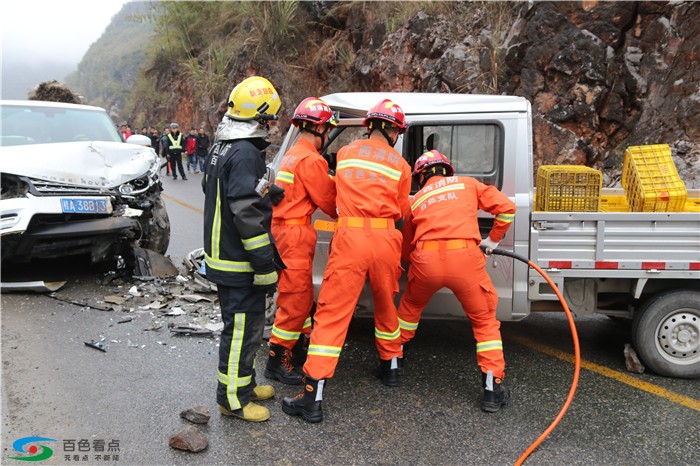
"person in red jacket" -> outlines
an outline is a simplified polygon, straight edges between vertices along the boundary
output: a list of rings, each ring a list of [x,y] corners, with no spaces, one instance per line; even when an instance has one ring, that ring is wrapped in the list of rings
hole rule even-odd
[[[444,287],[449,288],[460,302],[471,323],[476,345],[477,362],[481,369],[484,394],[481,407],[486,412],[496,412],[510,399],[510,390],[501,383],[506,372],[499,322],[496,318],[497,293],[485,269],[486,260],[479,246],[495,249],[512,223],[516,209],[514,203],[493,186],[488,186],[470,177],[454,176],[454,170],[447,158],[437,150],[430,150],[416,160],[414,171],[421,187],[414,197],[403,227],[404,240],[402,254],[403,259],[410,262],[407,287],[401,299],[398,312],[401,331],[401,345],[405,344],[414,337],[423,310],[434,293]],[[477,215],[479,209],[495,216],[494,224],[487,238],[481,239]]]
[[[335,181],[337,194],[338,222],[319,295],[306,363],[303,367],[305,390],[294,398],[284,397],[282,404],[283,411],[290,415],[299,415],[308,422],[319,422],[323,419],[321,405],[325,380],[333,376],[360,293],[368,276],[374,298],[375,340],[380,359],[379,374],[384,385],[398,386],[398,358],[402,356],[398,318],[394,301],[400,275],[401,232],[395,228],[395,223],[408,211],[411,180],[410,166],[393,147],[407,127],[404,113],[396,103],[386,99],[369,109],[363,123],[367,128],[369,138],[354,141],[338,151]]]
[[[296,109],[291,121],[293,125],[299,128],[300,135],[298,140],[287,152],[282,159],[276,181],[284,191],[284,199],[273,208],[272,233],[283,261],[287,267],[279,275],[276,318],[271,332],[269,354],[264,376],[286,384],[297,385],[302,383],[302,377],[292,363],[292,349],[296,352],[295,359],[303,363],[303,355],[304,342],[311,329],[310,313],[313,305],[314,295],[312,268],[316,242],[316,232],[311,224],[311,217],[318,207],[333,219],[337,217],[335,200],[336,194],[335,183],[328,173],[328,164],[319,151],[326,141],[330,130],[336,123],[332,112],[326,103],[314,96],[303,100]]]

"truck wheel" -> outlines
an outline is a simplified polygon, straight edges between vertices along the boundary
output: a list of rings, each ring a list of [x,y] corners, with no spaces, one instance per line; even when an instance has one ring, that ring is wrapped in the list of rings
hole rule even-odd
[[[161,254],[165,254],[168,248],[170,239],[170,226],[169,219],[165,205],[161,197],[159,195],[155,200],[153,209],[150,217],[141,221],[143,231],[142,238],[140,243],[141,247],[155,251]]]
[[[635,347],[644,364],[660,375],[684,378],[700,378],[700,292],[691,290],[677,290],[661,294],[649,300],[639,312],[635,313],[632,330],[632,336]]]

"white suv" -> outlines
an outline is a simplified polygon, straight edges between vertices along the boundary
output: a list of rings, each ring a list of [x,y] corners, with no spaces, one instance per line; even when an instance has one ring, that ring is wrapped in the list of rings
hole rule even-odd
[[[152,148],[122,142],[114,124],[104,109],[85,105],[35,101],[0,101],[0,170],[1,174],[0,227],[2,262],[26,262],[35,258],[53,258],[61,256],[90,255],[92,262],[104,262],[128,253],[128,247],[137,246],[163,253],[167,251],[170,235],[169,219],[160,195],[162,188],[158,175],[160,161]]]

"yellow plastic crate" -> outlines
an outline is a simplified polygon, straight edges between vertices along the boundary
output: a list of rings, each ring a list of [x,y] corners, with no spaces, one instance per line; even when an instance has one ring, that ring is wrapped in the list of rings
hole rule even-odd
[[[605,212],[629,212],[629,205],[627,199],[624,195],[602,195],[600,202],[600,211]]]
[[[536,210],[543,211],[570,212],[593,212],[599,210],[600,199],[602,186],[602,173],[598,170],[586,166],[543,165],[538,168],[536,179]]]
[[[631,212],[665,212],[684,211],[687,198],[687,190],[679,175],[672,159],[670,147],[666,144],[656,144],[658,145],[629,146],[625,152],[621,182],[626,194]]]

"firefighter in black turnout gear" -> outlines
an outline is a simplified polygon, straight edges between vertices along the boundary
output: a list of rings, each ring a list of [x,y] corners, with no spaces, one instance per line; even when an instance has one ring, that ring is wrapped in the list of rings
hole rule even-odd
[[[261,345],[265,320],[266,295],[274,293],[278,277],[277,271],[284,267],[276,251],[270,230],[272,213],[271,195],[268,191],[271,176],[266,168],[263,150],[267,147],[268,121],[275,119],[281,105],[280,98],[271,83],[264,78],[255,76],[246,79],[237,85],[229,95],[228,110],[217,129],[215,143],[208,154],[202,184],[205,193],[204,224],[205,263],[207,278],[217,284],[223,323],[219,352],[217,402],[221,413],[248,421],[264,421],[269,419],[270,411],[254,402],[274,397],[274,387],[256,384],[255,357],[258,349]],[[277,197],[284,196],[277,190]]]

